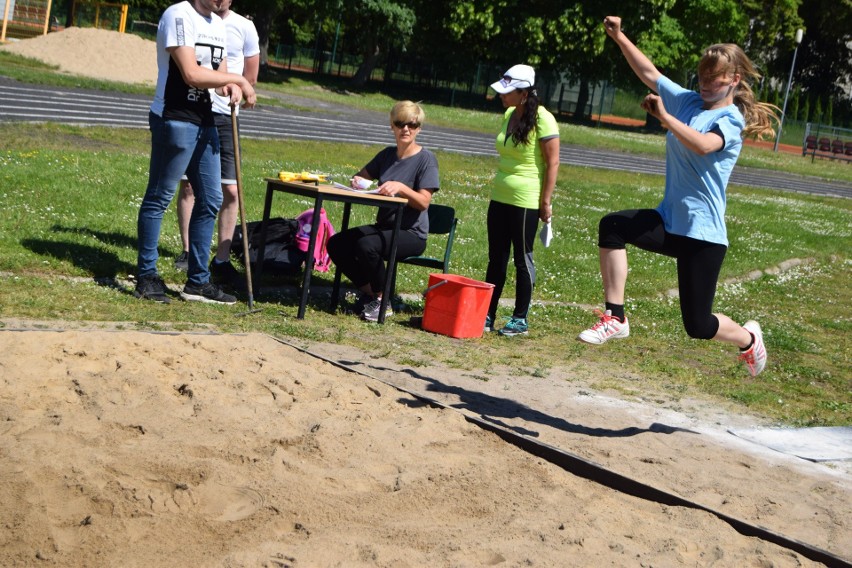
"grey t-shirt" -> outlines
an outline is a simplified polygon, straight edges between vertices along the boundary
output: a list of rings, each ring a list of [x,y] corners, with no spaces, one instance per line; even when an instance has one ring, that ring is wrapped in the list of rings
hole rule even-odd
[[[433,193],[439,189],[439,175],[436,157],[424,147],[416,154],[407,158],[401,159],[396,156],[397,146],[390,146],[379,152],[364,168],[371,178],[378,180],[379,184],[389,181],[398,181],[415,190],[426,189],[433,190]],[[423,240],[427,238],[429,227],[427,210],[419,211],[407,205],[403,210],[403,217],[401,223],[401,230],[405,230],[413,233]],[[375,224],[384,229],[392,229],[395,221],[395,214],[393,210],[379,207]]]

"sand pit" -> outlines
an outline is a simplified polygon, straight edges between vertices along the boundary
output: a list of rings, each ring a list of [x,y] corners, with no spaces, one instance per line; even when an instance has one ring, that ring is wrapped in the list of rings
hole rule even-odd
[[[741,534],[711,513],[635,498],[573,475],[468,423],[458,411],[431,407],[379,380],[352,373],[262,335],[235,336],[95,331],[0,331],[0,525],[0,565],[113,566],[589,566],[612,565],[699,566],[819,566],[791,550]],[[674,455],[698,461],[718,479],[730,473],[743,480],[710,440],[685,432],[663,441],[656,460],[669,468]],[[822,508],[806,527],[774,527],[796,532],[791,536],[849,552],[848,520]],[[765,488],[752,479],[726,498],[741,505],[757,501],[766,508],[758,518],[775,524],[777,516],[797,521],[795,510],[773,511]],[[619,454],[639,465],[655,447],[642,438],[588,446],[591,453]],[[789,479],[789,491],[804,495],[821,490],[820,505],[844,495],[829,479]],[[738,468],[763,468],[758,459],[740,456]],[[772,484],[792,472],[772,473]],[[814,508],[813,498],[796,506]],[[447,390],[460,378],[447,377]],[[787,506],[779,495],[775,507]]]

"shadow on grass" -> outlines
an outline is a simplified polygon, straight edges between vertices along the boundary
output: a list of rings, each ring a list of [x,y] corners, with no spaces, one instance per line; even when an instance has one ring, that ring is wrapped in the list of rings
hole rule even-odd
[[[298,307],[301,301],[302,285],[304,274],[302,269],[296,272],[282,273],[277,273],[267,268],[262,272],[261,280],[258,279],[256,267],[252,264],[252,283],[254,300],[280,304],[283,306]],[[306,305],[318,311],[330,312],[334,272],[325,273],[314,272],[311,278],[310,290]],[[336,311],[346,313],[347,303],[346,294],[350,289],[344,280],[341,285]],[[245,294],[237,293],[238,297],[245,298]]]
[[[90,246],[60,241],[51,241],[36,239],[23,239],[20,244],[39,255],[51,257],[68,262],[79,268],[88,272],[95,278],[109,277],[114,278],[119,274],[131,274],[135,272],[136,266],[123,261],[114,253],[103,251]]]
[[[67,227],[59,225],[55,225],[51,227],[51,231],[58,233],[67,233],[92,237],[102,243],[135,250],[138,242],[136,236],[132,236],[122,233],[98,231],[85,227]]]

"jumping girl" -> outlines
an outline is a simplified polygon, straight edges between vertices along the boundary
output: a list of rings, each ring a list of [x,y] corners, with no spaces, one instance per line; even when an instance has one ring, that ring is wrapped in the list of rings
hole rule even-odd
[[[698,64],[699,92],[689,91],[666,78],[621,31],[621,18],[609,16],[604,19],[605,32],[617,43],[631,68],[643,83],[656,93],[647,95],[641,105],[667,129],[665,193],[657,209],[629,210],[608,214],[600,221],[598,246],[605,297],[605,310],[596,324],[578,335],[580,340],[594,344],[629,336],[629,325],[624,313],[624,298],[628,267],[625,244],[676,258],[680,305],[685,329],[689,337],[733,343],[740,348],[740,356],[754,377],[764,369],[767,357],[760,326],[756,321],[738,324],[725,315],[712,312],[717,282],[728,244],[725,222],[726,186],[742,147],[743,136],[774,136],[771,120],[776,118],[774,106],[757,102],[748,82],[760,77],[741,48],[733,44],[714,44],[705,50]]]

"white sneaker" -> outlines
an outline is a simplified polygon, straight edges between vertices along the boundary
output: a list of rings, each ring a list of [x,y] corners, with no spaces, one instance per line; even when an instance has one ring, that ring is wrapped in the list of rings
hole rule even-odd
[[[361,316],[364,320],[372,322],[378,322],[381,305],[381,299],[377,298],[367,303],[362,312]],[[392,316],[393,312],[389,301],[385,313],[385,318]]]
[[[743,352],[739,355],[739,359],[745,362],[752,377],[756,376],[764,370],[767,359],[767,354],[763,340],[762,330],[758,322],[751,320],[743,324],[743,327],[753,335],[753,344],[747,351]]]
[[[626,318],[623,323],[617,318],[612,316],[611,311],[602,312],[595,310],[600,316],[600,320],[595,325],[579,334],[578,339],[587,343],[594,344],[602,344],[611,339],[624,338],[629,337],[629,324]]]

